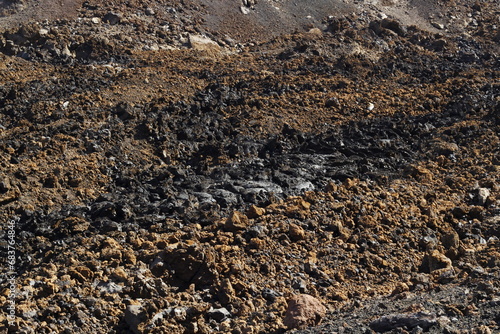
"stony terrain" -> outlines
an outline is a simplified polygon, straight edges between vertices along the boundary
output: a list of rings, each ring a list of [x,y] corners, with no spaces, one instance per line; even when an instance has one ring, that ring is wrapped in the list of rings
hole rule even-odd
[[[0,206],[2,263],[0,333],[440,333],[483,334],[500,332],[500,6],[497,1],[423,1],[417,0],[349,1],[247,0],[240,2],[197,0],[100,1],[2,0],[0,6]],[[296,329],[284,324],[288,300],[301,293],[316,297],[326,308],[326,315]],[[15,230],[14,293],[8,259],[9,230]],[[9,304],[15,295],[16,320],[9,323]]]

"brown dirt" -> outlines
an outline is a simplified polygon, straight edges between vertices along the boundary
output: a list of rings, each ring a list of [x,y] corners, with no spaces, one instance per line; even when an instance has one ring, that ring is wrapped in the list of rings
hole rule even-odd
[[[500,331],[499,190],[500,163],[499,8],[497,1],[467,2],[408,1],[332,2],[264,1],[251,4],[204,1],[89,1],[80,3],[30,2],[4,4],[4,17],[0,18],[0,199],[2,270],[0,331],[16,333],[283,333],[288,297],[308,293],[326,304],[328,313],[319,326],[289,331],[299,333],[494,333]],[[14,323],[7,318],[13,301],[16,306]],[[9,256],[9,241],[15,245],[15,262]]]

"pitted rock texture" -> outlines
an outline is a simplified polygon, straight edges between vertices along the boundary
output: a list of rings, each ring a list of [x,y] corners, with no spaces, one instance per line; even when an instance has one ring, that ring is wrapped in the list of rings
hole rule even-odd
[[[305,328],[309,326],[314,326],[319,324],[326,313],[326,307],[317,299],[312,296],[304,294],[294,296],[289,300],[284,320],[284,324],[288,329],[301,328]]]

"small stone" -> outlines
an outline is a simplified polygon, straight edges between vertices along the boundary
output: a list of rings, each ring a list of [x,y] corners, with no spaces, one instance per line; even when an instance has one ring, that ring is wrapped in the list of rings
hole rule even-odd
[[[50,296],[59,292],[59,287],[50,280],[46,279],[40,284],[40,288],[37,295],[39,297],[45,297]]]
[[[422,328],[426,330],[433,326],[437,324],[436,315],[422,312],[407,314],[394,314],[383,316],[371,322],[369,325],[372,330],[379,332],[384,332],[393,330],[399,328],[403,328],[405,327],[410,329],[418,327]]]
[[[162,310],[154,315],[150,321],[151,323],[156,325],[160,323],[165,319],[169,317],[172,310],[171,308],[167,308],[169,309]]]
[[[402,282],[398,282],[395,288],[393,289],[392,294],[392,295],[396,295],[401,293],[406,292],[410,290],[408,285],[406,283]]]
[[[334,192],[338,191],[338,185],[336,184],[332,181],[330,181],[325,188],[325,191],[328,192]]]
[[[460,149],[458,145],[455,143],[448,142],[442,141],[437,141],[433,143],[432,144],[432,149],[438,154],[440,154],[445,156],[449,156],[458,153]]]
[[[226,305],[232,302],[236,295],[236,293],[232,285],[230,280],[226,278],[221,283],[221,284],[218,295],[220,302],[224,305]]]
[[[88,267],[84,266],[79,266],[75,268],[70,270],[69,269],[69,274],[74,278],[81,282],[84,282],[92,279],[94,275],[94,274]]]
[[[148,7],[145,11],[146,15],[148,15],[152,16],[156,14],[154,10],[152,8]]]
[[[452,268],[452,261],[444,255],[437,250],[433,250],[433,251],[425,255],[422,264],[422,268],[424,272],[431,273],[435,271],[443,269],[448,269]]]
[[[308,33],[312,35],[322,36],[320,35],[322,35],[322,31],[318,28],[313,28],[309,30]]]
[[[124,270],[122,269],[124,268],[119,267],[114,270],[112,276],[119,281],[124,282],[126,282],[128,277],[128,276]]]
[[[454,249],[459,247],[460,243],[459,234],[455,231],[453,230],[447,233],[446,233],[441,237],[441,241],[443,245],[446,249]]]
[[[268,301],[272,303],[274,303],[276,299],[276,298],[281,296],[281,294],[272,289],[268,288],[264,288],[264,289],[262,292],[262,297]]]
[[[347,294],[345,292],[337,291],[332,294],[332,299],[338,301],[345,301],[349,300],[349,298]]]
[[[231,317],[231,315],[229,311],[225,308],[221,308],[215,309],[211,308],[208,312],[209,319],[210,318],[216,320],[217,322],[221,322]]]
[[[141,305],[128,305],[125,311],[125,315],[124,316],[125,322],[129,325],[130,329],[133,333],[138,334],[142,332],[139,327],[140,327],[141,322],[142,323],[146,320],[147,316],[143,309]]]
[[[242,6],[240,8],[241,12],[245,15],[248,15],[250,13],[250,9],[248,7]]]
[[[67,45],[65,45],[62,50],[61,54],[67,57],[73,57],[73,55],[69,49]],[[63,103],[63,109],[66,109],[69,104],[69,102],[67,101]]]
[[[187,309],[184,307],[177,307],[172,310],[172,315],[176,321],[182,322],[186,321],[187,317]]]
[[[499,29],[497,33],[494,37],[494,40],[499,43],[500,43],[500,31]]]
[[[306,236],[306,234],[305,230],[301,227],[297,225],[292,223],[289,228],[289,234],[290,238],[294,241],[297,241],[304,240]]]
[[[435,22],[431,22],[432,26],[440,30],[446,29],[445,28],[445,26],[443,24]]]
[[[254,205],[253,205],[248,209],[247,214],[248,218],[252,219],[257,218],[263,216],[266,212],[267,211],[263,208],[258,207]]]
[[[490,328],[484,325],[480,325],[482,326],[476,327],[476,328],[472,330],[471,334],[491,334],[492,332]]]
[[[338,98],[334,97],[330,97],[325,103],[326,108],[327,107],[338,108],[341,106],[339,101]]]
[[[248,217],[244,214],[238,211],[233,211],[226,221],[224,227],[227,231],[234,232],[240,231],[246,229],[249,225]]]
[[[122,14],[118,13],[110,12],[104,16],[103,21],[112,25],[119,24],[123,17]]]
[[[11,184],[9,179],[7,178],[5,178],[0,181],[0,193],[4,193],[8,192],[11,188]]]
[[[131,250],[124,250],[122,254],[123,254],[123,259],[127,261],[126,262],[131,264],[134,265],[137,263],[137,259],[133,251]]]
[[[479,205],[484,205],[489,197],[491,193],[491,192],[489,189],[485,188],[478,188],[476,191],[476,197],[475,195],[476,203]]]
[[[376,106],[372,103],[369,103],[367,107],[368,112],[369,111],[372,111],[375,107]]]
[[[300,279],[297,279],[293,281],[292,287],[297,290],[301,293],[307,293],[307,284],[304,280]]]
[[[300,200],[298,203],[298,205],[301,209],[308,210],[310,209],[311,205],[312,204],[304,200]]]
[[[406,29],[399,21],[386,18],[384,18],[381,22],[381,26],[394,32],[400,36],[404,36],[406,33]]]
[[[412,176],[417,180],[421,182],[429,182],[433,180],[433,173],[429,170],[426,168],[422,166],[411,165],[406,168],[406,173],[407,173]]]
[[[302,294],[292,297],[289,301],[284,320],[284,324],[288,329],[292,329],[296,328],[303,329],[309,326],[314,326],[318,325],[326,314],[326,307],[317,299],[309,295]]]
[[[249,243],[250,247],[256,249],[264,249],[266,245],[266,241],[259,238],[252,238]]]
[[[433,41],[430,46],[430,49],[436,51],[443,51],[447,45],[449,43],[444,39],[439,39],[434,41]]]
[[[102,294],[103,293],[107,293],[111,294],[115,293],[119,293],[123,291],[123,286],[117,284],[113,282],[108,282],[106,283],[100,283],[98,286]]]
[[[107,247],[101,250],[101,258],[108,260],[116,259],[121,261],[122,257],[122,254],[120,250],[112,247]]]
[[[98,17],[93,17],[91,20],[91,21],[93,24],[97,24],[101,23],[101,19]]]
[[[255,238],[260,238],[265,237],[268,232],[267,228],[265,226],[261,225],[255,225],[251,227],[246,231],[250,234],[249,235]]]

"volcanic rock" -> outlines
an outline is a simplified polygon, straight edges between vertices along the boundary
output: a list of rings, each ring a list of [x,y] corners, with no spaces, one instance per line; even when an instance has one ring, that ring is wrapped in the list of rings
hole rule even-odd
[[[422,312],[417,313],[409,314],[396,314],[384,316],[371,322],[369,325],[372,330],[380,332],[384,332],[392,330],[398,328],[405,328],[412,329],[418,327],[424,330],[427,330],[431,327],[437,324],[436,315]]]
[[[431,273],[435,271],[443,269],[448,269],[452,268],[452,261],[444,255],[437,250],[433,250],[424,257],[421,266],[424,272]]]
[[[434,320],[417,314],[439,315],[429,331],[456,333],[463,331],[499,332],[499,225],[500,134],[498,1],[342,1],[338,0],[292,1],[123,0],[105,1],[0,0],[0,245],[6,257],[0,271],[8,286],[0,292],[0,333],[138,332],[179,333],[281,333],[287,308],[285,296],[308,292],[334,311],[329,317],[320,306],[298,320],[290,315],[286,325],[302,327],[318,324],[316,329],[294,329],[297,334],[374,331],[367,326],[393,327],[388,331],[420,333]],[[9,328],[8,319],[11,297],[15,294],[16,320]],[[432,22],[443,24],[444,30],[432,26]]]
[[[141,328],[141,324],[143,324],[147,318],[145,312],[144,308],[139,304],[133,304],[127,306],[125,310],[124,319],[133,333],[137,334],[142,332]]]
[[[217,53],[221,50],[219,45],[214,41],[207,37],[199,35],[189,35],[189,43],[190,47],[198,51],[204,51],[210,53]]]
[[[208,311],[208,316],[213,319],[217,321],[217,322],[221,322],[225,320],[226,319],[231,317],[231,313],[225,308],[221,308],[213,309],[213,308]]]
[[[122,20],[123,16],[122,14],[113,12],[109,12],[103,17],[103,21],[112,25],[118,24]]]
[[[326,314],[326,307],[317,299],[309,295],[302,294],[293,297],[289,300],[284,320],[284,324],[288,329],[300,328],[305,328],[309,326],[314,326],[318,325]]]
[[[245,229],[249,226],[249,222],[248,217],[244,214],[238,211],[233,211],[229,217],[226,220],[224,227],[227,231],[233,232],[237,232]]]

